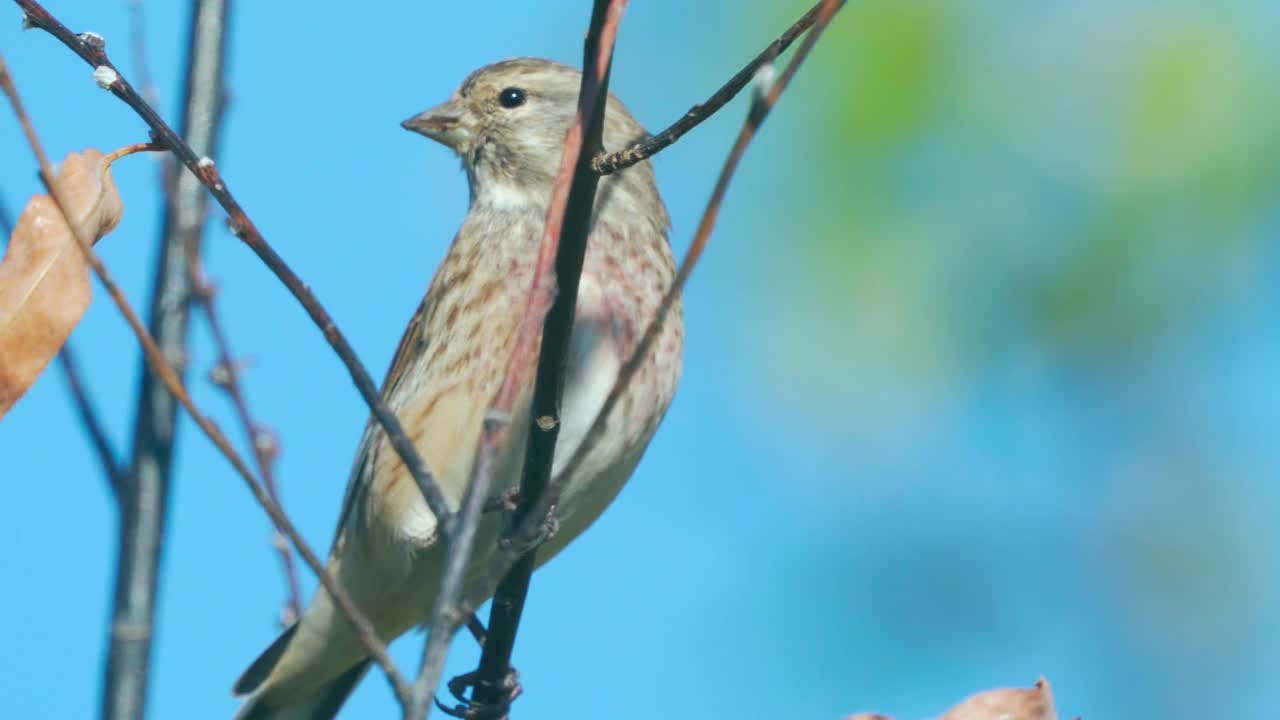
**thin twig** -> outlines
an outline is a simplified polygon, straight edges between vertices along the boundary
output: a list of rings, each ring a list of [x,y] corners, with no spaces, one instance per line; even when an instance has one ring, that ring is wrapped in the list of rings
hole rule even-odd
[[[266,241],[262,234],[233,196],[212,162],[197,155],[173,131],[117,70],[101,47],[86,43],[33,0],[14,0],[24,11],[26,24],[48,32],[93,67],[110,72],[102,72],[105,87],[135,111],[151,130],[156,141],[175,154],[211,193],[228,214],[228,223],[235,235],[253,251],[284,284],[303,307],[329,343],[351,376],[355,386],[418,487],[432,513],[438,518],[441,529],[447,534],[452,526],[452,510],[399,421],[380,396],[377,386],[332,318],[310,290]]]
[[[231,352],[230,345],[214,303],[215,288],[205,279],[198,252],[189,255],[189,270],[194,299],[202,309],[216,349],[217,364],[211,374],[214,383],[226,393],[231,402],[250,446],[266,491],[273,502],[282,507],[273,469],[275,458],[278,454],[278,443],[270,431],[253,420],[245,394],[239,380],[240,372]],[[281,623],[286,628],[301,615],[301,590],[291,550],[280,528],[275,527],[272,544],[280,555],[286,583],[287,596]]]
[[[64,373],[68,388],[81,421],[98,457],[104,474],[117,502],[127,493],[128,485],[127,473],[109,439],[83,382],[70,340],[59,351],[58,357]]]
[[[730,181],[748,145],[812,48],[838,10],[844,6],[846,0],[822,0],[812,30],[778,79],[756,99],[720,173],[712,194],[675,280],[637,346],[620,370],[619,376],[589,429],[573,454],[554,480],[550,489],[540,497],[532,511],[519,525],[510,544],[499,548],[485,576],[470,586],[458,611],[465,613],[479,606],[492,594],[519,558],[516,550],[539,538],[542,520],[555,501],[563,484],[598,441],[608,416],[645,360],[671,308],[697,263],[709,239]],[[490,635],[495,631],[491,620]]]
[[[592,159],[592,167],[595,172],[605,175],[624,169],[651,157],[672,144],[686,133],[710,117],[731,100],[752,80],[759,68],[771,62],[789,47],[798,36],[813,25],[817,18],[822,3],[820,1],[704,102],[693,106],[688,112],[668,128],[629,147],[613,152],[601,152]]]
[[[294,545],[305,562],[316,574],[321,584],[351,622],[359,639],[372,658],[385,672],[399,696],[408,697],[411,688],[394,664],[370,622],[358,609],[349,595],[305,541],[281,508],[272,501],[265,489],[216,424],[196,407],[183,383],[169,364],[88,240],[80,235],[66,217],[65,207],[53,182],[49,162],[27,116],[9,76],[6,63],[0,55],[0,88],[8,97],[27,135],[28,142],[39,163],[41,175],[55,204],[72,230],[78,245],[142,347],[146,359],[161,381],[187,411],[203,432],[245,481],[256,500]]]
[[[178,420],[178,404],[143,362],[130,464],[129,492],[120,496],[120,539],[111,627],[102,698],[103,720],[131,720],[144,714],[157,591]],[[149,332],[181,379],[185,374],[188,355],[189,297],[191,290],[186,271],[187,255],[198,251],[207,198],[201,187],[187,176],[165,186],[165,204],[149,312]],[[213,154],[220,122],[228,7],[226,0],[192,0],[181,129],[186,141],[204,154]],[[146,632],[131,631],[145,626]]]
[[[126,475],[118,454],[112,447],[103,425],[87,391],[74,356],[71,344],[69,339],[59,351],[58,357],[76,410],[98,457],[109,488],[118,500],[125,486]],[[0,195],[0,235],[10,236],[14,229],[12,217],[1,193]]]

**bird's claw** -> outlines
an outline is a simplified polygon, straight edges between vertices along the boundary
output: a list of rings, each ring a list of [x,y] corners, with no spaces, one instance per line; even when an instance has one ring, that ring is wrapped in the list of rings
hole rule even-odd
[[[515,668],[510,667],[498,683],[494,684],[479,679],[479,671],[474,671],[452,678],[447,684],[450,693],[458,703],[452,707],[447,707],[436,698],[435,704],[443,712],[451,716],[468,720],[497,720],[508,715],[512,703],[522,692],[518,673]],[[467,697],[467,688],[478,688],[483,685],[493,689],[492,695],[499,698],[496,702],[481,703]]]
[[[523,555],[537,548],[552,538],[559,532],[560,524],[555,515],[555,507],[553,506],[543,521],[536,529],[534,534],[526,541],[517,544],[515,539],[505,536],[499,540],[499,545],[504,549],[514,549],[517,555]]]
[[[503,491],[497,498],[491,498],[483,508],[483,512],[488,513],[496,512],[511,513],[517,509],[520,495],[518,486]]]

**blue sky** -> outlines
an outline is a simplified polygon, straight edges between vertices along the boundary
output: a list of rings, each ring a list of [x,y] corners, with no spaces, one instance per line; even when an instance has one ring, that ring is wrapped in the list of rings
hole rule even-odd
[[[517,704],[521,717],[672,715],[837,717],[872,709],[906,720],[935,714],[974,690],[1051,678],[1065,716],[1263,717],[1278,697],[1267,683],[1277,665],[1274,554],[1280,349],[1271,319],[1280,267],[1274,214],[1260,213],[1248,232],[1271,237],[1208,293],[1188,321],[1127,360],[1058,357],[1016,306],[958,310],[999,323],[979,355],[950,355],[947,374],[916,377],[877,342],[901,340],[821,291],[809,272],[869,280],[846,260],[799,257],[822,226],[810,198],[850,196],[854,168],[832,170],[817,117],[854,78],[845,54],[861,14],[845,12],[742,163],[708,254],[686,293],[687,346],[683,384],[668,418],[626,491],[589,533],[535,577],[515,657],[527,691]],[[507,56],[532,55],[578,64],[588,4],[495,2],[481,11],[462,3],[385,3],[376,16],[335,5],[240,4],[233,10],[228,81],[231,96],[218,167],[269,241],[323,301],[377,378],[466,209],[465,177],[449,152],[399,128],[400,120],[442,100],[471,69]],[[9,716],[83,717],[96,713],[115,551],[113,503],[54,367],[0,424],[0,451],[10,500],[0,506],[0,567],[11,584],[0,601],[12,649],[3,702]],[[153,717],[228,718],[237,706],[228,689],[239,672],[274,635],[284,590],[266,519],[229,467],[184,420],[165,553],[150,703]],[[224,226],[216,209],[209,220],[207,264],[256,416],[282,439],[278,471],[285,507],[315,548],[327,544],[366,413],[347,376],[301,308]],[[755,55],[802,7],[742,18],[737,4],[632,3],[623,20],[611,87],[652,131],[667,125]],[[16,14],[0,28],[0,44],[50,155],[141,141],[146,129],[126,107],[92,84],[89,68],[45,34],[19,30]],[[140,357],[119,315],[101,292],[72,339],[116,447],[128,442]],[[656,172],[683,252],[746,106],[739,101],[656,159]],[[145,308],[158,221],[156,163],[141,155],[116,165],[125,219],[97,248],[136,306]],[[1006,25],[961,29],[969,53],[989,59],[1004,42],[1045,63],[1015,69],[1062,85],[1063,107],[1079,104],[1077,86],[1054,74],[1062,23],[1009,12]],[[186,32],[184,3],[147,3],[147,51],[166,117],[175,121]],[[944,177],[972,158],[938,132],[913,141],[884,192],[913,198],[934,187],[912,173]],[[134,77],[125,3],[51,2],[50,9],[74,29],[98,31],[121,70]],[[33,165],[10,114],[0,113],[0,191],[14,213],[37,187]],[[226,400],[203,379],[213,361],[204,325],[195,323],[190,381],[197,401],[238,437]],[[1039,176],[1008,175],[1009,196],[1033,199],[1028,217],[1074,202]],[[1067,156],[1081,149],[1048,130],[1013,140],[990,166],[1025,163],[1030,148]],[[376,673],[352,697],[350,716],[393,717],[391,692]],[[1008,276],[992,272],[962,291],[964,299],[999,295]],[[402,667],[416,667],[423,637],[413,634],[392,647]],[[849,295],[896,319],[905,310],[889,295]],[[911,335],[930,368],[950,339]],[[447,672],[468,671],[477,653],[460,639]],[[1099,4],[1084,3],[1077,26],[1114,19]],[[999,197],[1006,187],[979,174],[972,187]],[[960,248],[958,232],[924,238],[926,243]],[[1177,472],[1207,457],[1219,463],[1197,476]],[[885,202],[914,217],[942,211]]]

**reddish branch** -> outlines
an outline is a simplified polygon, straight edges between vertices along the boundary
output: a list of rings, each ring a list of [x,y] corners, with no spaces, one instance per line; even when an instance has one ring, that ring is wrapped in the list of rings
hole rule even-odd
[[[560,399],[581,271],[599,175],[591,168],[591,159],[601,150],[605,107],[613,48],[626,0],[596,0],[586,39],[577,120],[567,135],[546,221],[535,281],[517,349],[495,409],[507,416],[517,390],[528,383],[518,368],[530,366],[533,338],[542,335],[529,418],[529,437],[514,523],[541,518],[533,514],[536,501],[546,493],[560,424]],[[451,714],[503,716],[515,690],[510,662],[518,626],[536,559],[536,546],[526,552],[496,588],[488,632],[478,670],[464,679],[474,689],[468,708],[456,707]],[[495,448],[505,441],[505,432],[492,432],[487,427],[472,485],[487,486]],[[551,278],[557,283],[549,313],[543,318]]]

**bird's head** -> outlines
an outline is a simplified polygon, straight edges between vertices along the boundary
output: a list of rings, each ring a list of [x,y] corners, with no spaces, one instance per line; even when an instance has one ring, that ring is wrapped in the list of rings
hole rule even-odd
[[[478,203],[505,206],[534,202],[545,205],[558,169],[566,133],[575,120],[581,75],[577,69],[556,62],[531,58],[517,58],[488,65],[470,74],[446,101],[403,122],[401,126],[439,142],[454,150],[461,158],[470,183],[473,205]],[[612,94],[607,101],[603,140],[606,150],[622,149],[647,136],[646,131]],[[601,186],[618,182],[628,190],[656,192],[650,165],[646,162],[610,177]]]

